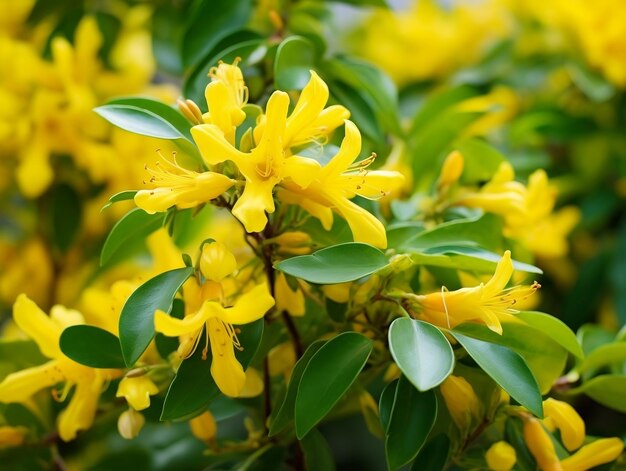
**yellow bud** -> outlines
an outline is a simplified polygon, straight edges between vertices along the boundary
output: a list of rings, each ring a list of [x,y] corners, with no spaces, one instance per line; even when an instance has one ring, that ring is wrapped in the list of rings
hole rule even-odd
[[[158,394],[159,390],[157,386],[152,381],[148,376],[142,374],[142,376],[124,377],[119,384],[116,395],[116,397],[125,397],[129,405],[136,410],[142,410],[148,408],[150,404],[150,395]]]
[[[540,421],[535,418],[527,418],[524,423],[524,439],[529,450],[535,459],[539,468],[543,471],[563,471],[554,447],[554,445],[550,437],[543,427]]]
[[[145,423],[145,419],[142,414],[131,408],[120,415],[117,423],[119,432],[122,437],[129,440],[135,438],[139,433]]]
[[[440,385],[440,390],[452,418],[460,430],[467,430],[473,417],[478,418],[480,414],[480,408],[478,399],[470,383],[462,377],[451,375]]]
[[[235,271],[237,267],[237,263],[234,256],[223,243],[215,241],[207,243],[203,246],[200,264],[200,268],[202,273],[205,278],[212,281],[219,282],[226,277]]]
[[[193,435],[200,440],[207,442],[215,438],[217,431],[217,424],[212,414],[208,410],[202,414],[190,420],[189,424]]]
[[[560,401],[550,398],[543,402],[544,414],[554,426],[560,430],[562,442],[570,452],[578,448],[583,444],[585,437],[585,425],[583,420],[572,406],[565,402]]]
[[[27,429],[23,427],[0,426],[0,448],[4,447],[17,446],[21,445],[24,441],[25,436],[27,432]]]
[[[624,442],[618,438],[607,438],[597,440],[585,446],[569,457],[563,460],[561,464],[563,471],[585,471],[605,463],[608,463],[618,458],[621,454],[624,448]]]
[[[293,344],[292,342],[284,342],[271,349],[268,355],[269,369],[270,376],[275,376],[281,374],[286,374],[291,371],[296,361],[296,356]]]
[[[299,287],[294,290],[291,289],[283,273],[278,273],[275,282],[275,297],[277,309],[281,311],[286,311],[293,316],[303,316],[305,313],[305,300],[302,291]]]
[[[510,471],[516,462],[516,454],[515,450],[511,445],[504,441],[500,441],[493,444],[486,453],[485,458],[490,470],[495,471]]]
[[[439,189],[456,183],[462,174],[464,166],[464,156],[458,151],[454,151],[448,155],[445,160],[442,167],[439,179]]]

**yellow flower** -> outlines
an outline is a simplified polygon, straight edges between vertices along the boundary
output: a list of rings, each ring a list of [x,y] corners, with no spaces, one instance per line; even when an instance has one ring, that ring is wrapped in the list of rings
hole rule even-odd
[[[165,211],[174,205],[181,209],[196,207],[218,197],[233,185],[233,180],[221,174],[209,171],[200,173],[185,169],[179,165],[174,157],[172,161],[165,158],[157,162],[154,169],[146,168],[151,176],[148,183],[153,186],[153,189],[138,191],[134,198],[135,204],[150,214]]]
[[[473,418],[478,420],[480,413],[480,404],[472,386],[466,379],[460,376],[449,375],[440,386],[440,390],[452,419],[463,433],[467,432]]]
[[[275,292],[276,306],[279,311],[286,311],[293,316],[303,316],[305,313],[305,302],[304,295],[300,286],[298,286],[294,291],[289,285],[284,274],[280,272],[276,275],[275,286]]]
[[[5,447],[14,446],[18,446],[22,444],[28,431],[25,427],[0,426],[0,448]]]
[[[510,471],[516,463],[516,454],[515,450],[511,445],[504,441],[500,441],[493,444],[487,451],[485,457],[490,470],[495,471]]]
[[[444,289],[440,292],[417,296],[420,310],[419,315],[429,322],[444,327],[452,328],[464,322],[478,322],[483,323],[490,329],[498,334],[502,333],[501,320],[508,318],[513,314],[517,312],[513,307],[517,302],[533,294],[541,286],[535,282],[530,286],[517,286],[510,288],[505,288],[513,273],[513,266],[510,251],[506,251],[497,266],[494,274],[488,282],[474,287],[462,288],[451,292]]]
[[[159,390],[152,380],[146,375],[134,377],[126,377],[122,379],[118,386],[116,397],[124,397],[128,403],[134,410],[139,411],[148,408],[150,405],[150,396],[153,395],[158,394]]]
[[[525,419],[523,429],[524,440],[530,452],[535,459],[540,470],[545,471],[563,471],[555,450],[554,445],[549,435],[545,430],[539,420],[533,417],[529,417]]]
[[[208,410],[200,415],[190,420],[189,423],[192,434],[201,441],[208,442],[215,438],[217,431],[217,424],[212,414]]]
[[[200,268],[203,275],[206,279],[216,282],[220,282],[226,277],[234,272],[237,268],[237,262],[234,255],[229,251],[223,243],[215,241],[204,244],[200,260]]]
[[[333,219],[333,210],[340,214],[347,222],[356,241],[365,242],[384,249],[387,244],[386,233],[383,225],[373,214],[349,200],[357,195],[370,199],[380,198],[402,185],[404,177],[399,172],[379,170],[370,172],[367,167],[374,161],[375,155],[355,163],[361,149],[361,136],[356,126],[350,121],[345,121],[345,136],[338,152],[317,174],[306,188],[294,182],[287,182],[283,184],[284,189],[278,192],[279,199],[285,203],[298,204],[318,219],[326,230],[331,230]]]
[[[14,304],[13,318],[16,324],[31,338],[36,342],[43,355],[51,359],[47,363],[10,374],[0,384],[0,402],[22,402],[28,399],[39,390],[61,383],[66,383],[61,397],[66,397],[72,387],[76,386],[68,405],[60,414],[58,420],[58,429],[60,437],[65,441],[74,440],[78,431],[88,429],[93,421],[100,394],[106,382],[120,375],[119,370],[94,369],[77,363],[63,355],[59,346],[59,339],[64,327],[76,323],[76,312],[56,309],[50,317],[38,308],[36,304],[24,295],[20,295]]]
[[[616,459],[621,455],[624,448],[624,443],[622,439],[618,438],[606,438],[597,440],[585,446],[569,457],[564,459],[561,463],[563,471],[585,471],[605,463],[608,463]]]
[[[438,185],[440,189],[450,186],[458,181],[463,171],[464,165],[464,159],[462,154],[458,151],[452,151],[446,158],[443,163],[439,178]]]
[[[237,333],[233,324],[238,325],[250,323],[262,317],[274,304],[274,300],[271,296],[266,284],[259,284],[249,291],[240,296],[232,307],[223,307],[221,303],[209,300],[203,301],[198,310],[182,319],[172,317],[162,311],[156,311],[155,316],[155,330],[167,336],[183,336],[190,335],[197,346],[203,329],[206,329],[207,342],[203,350],[203,357],[206,358],[209,342],[212,354],[211,373],[217,385],[224,394],[233,397],[239,396],[245,384],[246,378],[243,368],[236,358],[234,352],[234,348],[242,348],[237,337]]]
[[[328,98],[328,90],[326,85],[313,71],[311,79],[303,91],[291,115],[288,120],[289,97],[285,92],[277,91],[272,94],[267,104],[264,120],[255,130],[255,141],[257,145],[248,153],[241,152],[232,145],[219,127],[212,124],[204,124],[193,127],[191,132],[205,161],[211,166],[227,160],[234,162],[246,181],[244,190],[231,211],[244,225],[248,232],[261,232],[267,223],[266,213],[273,213],[275,209],[273,194],[274,187],[287,178],[300,187],[307,187],[321,169],[318,161],[290,154],[290,147],[297,143],[315,138],[321,132],[328,134],[337,126],[336,113],[324,113],[324,107]]]
[[[549,398],[543,402],[544,417],[544,424],[551,431],[558,428],[560,430],[562,442],[569,451],[575,450],[583,444],[585,437],[585,425],[583,420],[572,406],[565,402],[556,400],[552,398]]]

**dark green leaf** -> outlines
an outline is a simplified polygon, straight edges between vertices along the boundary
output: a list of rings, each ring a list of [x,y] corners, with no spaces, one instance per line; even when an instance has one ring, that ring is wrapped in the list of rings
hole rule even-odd
[[[123,129],[134,133],[151,137],[166,139],[185,139],[190,142],[194,142],[190,132],[192,125],[180,112],[168,105],[153,99],[133,97],[112,100],[102,106],[95,108],[94,111],[113,124]]]
[[[450,439],[446,434],[441,434],[430,440],[420,451],[415,459],[411,468],[411,471],[419,471],[423,470],[434,471],[443,471],[446,469],[446,465],[450,448]]]
[[[212,358],[210,347],[208,350],[206,359],[202,360],[203,340],[205,335],[203,331],[200,335],[200,343],[193,355],[182,362],[168,390],[161,415],[161,420],[187,420],[203,412],[211,402],[220,395],[220,391],[212,377],[210,370]],[[244,350],[236,350],[235,354],[244,369],[248,367],[261,341],[264,328],[264,320],[260,319],[252,323],[238,327],[242,331],[237,335]]]
[[[356,379],[363,368],[373,348],[373,342],[361,334],[354,332],[345,332],[330,340],[320,348],[318,352],[314,354],[305,369],[299,384],[295,404],[295,423],[297,436],[300,440],[327,414],[345,393]]]
[[[333,471],[335,468],[332,452],[324,436],[316,429],[312,429],[301,441],[301,446],[304,454],[304,458],[307,471]]]
[[[388,429],[392,413],[398,380],[397,379],[386,385],[381,394],[379,401],[379,414],[382,427],[386,435]]]
[[[118,253],[122,253],[139,239],[143,239],[150,234],[163,226],[166,213],[158,213],[151,215],[139,208],[135,208],[130,211],[119,220],[111,230],[103,246],[100,259],[100,266],[106,265],[114,259]]]
[[[537,381],[523,358],[518,354],[508,348],[468,337],[452,330],[453,335],[482,369],[504,389],[514,399],[538,417],[543,418],[542,400]]]
[[[52,189],[51,221],[52,239],[56,247],[63,252],[67,251],[74,241],[79,230],[82,217],[81,210],[81,198],[74,188],[65,184],[60,184]]]
[[[65,328],[60,338],[60,348],[65,355],[78,363],[94,368],[125,368],[125,364],[120,345],[119,339],[111,333],[103,329],[89,325],[76,325]]]
[[[290,36],[284,40],[278,47],[274,64],[274,78],[275,88],[281,90],[299,90],[303,89],[311,77],[310,70],[314,68],[316,59],[315,54],[315,49],[309,40],[300,36]]]
[[[399,381],[395,392],[394,403],[386,436],[385,446],[388,468],[393,471],[403,466],[414,459],[426,441],[436,421],[438,408],[436,396],[432,390],[423,392],[418,391],[406,378],[401,377]]]
[[[325,341],[316,341],[310,345],[295,365],[292,372],[286,394],[280,406],[275,405],[277,412],[273,415],[270,426],[269,435],[271,437],[282,431],[294,417],[296,398],[299,384],[305,369],[314,354],[324,345]]]
[[[420,391],[425,391],[435,387],[445,380],[447,376],[451,374],[454,366],[454,355],[451,345],[439,329],[431,324],[421,321],[408,318],[398,318],[391,325],[389,329],[389,346],[391,354],[398,367],[409,381]]]
[[[193,274],[193,269],[186,267],[165,272],[160,274],[144,283],[133,292],[124,305],[120,317],[119,325],[120,341],[125,362],[127,366],[132,367],[151,342],[155,335],[154,324],[154,314],[157,309],[168,313],[172,307],[173,299],[182,284]]]
[[[323,284],[332,284],[353,281],[376,272],[388,264],[388,260],[380,250],[370,245],[357,242],[350,242],[329,247],[319,250],[313,254],[293,257],[276,264],[275,268],[288,274],[312,283]]]

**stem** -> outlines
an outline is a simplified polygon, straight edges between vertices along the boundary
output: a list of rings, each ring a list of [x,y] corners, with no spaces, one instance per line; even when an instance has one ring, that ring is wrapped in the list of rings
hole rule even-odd
[[[296,354],[296,358],[299,359],[303,354],[303,348],[299,333],[291,317],[284,309],[281,313],[283,319],[291,336],[294,347],[294,350]]]

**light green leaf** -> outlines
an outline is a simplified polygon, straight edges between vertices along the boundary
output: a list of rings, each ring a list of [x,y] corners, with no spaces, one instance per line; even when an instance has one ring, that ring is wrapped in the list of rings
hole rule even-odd
[[[62,351],[67,357],[81,364],[94,368],[125,368],[125,364],[120,345],[119,339],[111,333],[103,329],[89,325],[76,325],[65,328],[60,337],[59,344]]]
[[[373,342],[363,335],[355,332],[345,332],[330,340],[319,349],[313,356],[306,367],[299,384],[295,404],[295,418],[296,436],[301,439],[321,420],[327,415],[356,379],[365,365],[373,347]]]
[[[303,89],[311,77],[310,70],[314,68],[316,59],[315,54],[315,49],[309,40],[300,36],[290,36],[281,42],[276,52],[276,56],[274,64],[274,78],[275,88],[279,90],[299,90]]]
[[[420,392],[404,377],[400,377],[396,388],[393,407],[385,440],[385,450],[389,469],[393,471],[403,466],[414,459],[426,441],[436,421],[438,408],[436,396],[432,390]]]
[[[503,346],[471,338],[453,330],[451,333],[459,342],[482,369],[514,399],[538,417],[543,418],[542,399],[536,379],[523,358],[513,351]]]
[[[462,140],[456,143],[454,147],[463,154],[464,160],[463,171],[461,177],[461,181],[466,184],[476,184],[490,180],[491,178],[505,158],[500,152],[483,140],[473,137]]]
[[[391,325],[389,329],[389,346],[391,354],[398,367],[409,381],[420,391],[425,391],[433,388],[440,384],[447,376],[451,374],[454,366],[454,354],[450,344],[441,331],[431,324],[421,321],[408,318],[398,318]]]
[[[580,374],[616,363],[620,363],[626,361],[626,342],[616,342],[602,345],[589,353],[586,358],[583,359],[575,369]]]
[[[380,250],[370,245],[357,242],[350,242],[321,249],[310,255],[306,255],[289,258],[276,264],[275,268],[285,273],[312,283],[321,284],[332,284],[353,281],[376,272],[388,264],[388,260]]]
[[[577,394],[584,393],[599,403],[621,412],[626,413],[626,401],[623,400],[626,395],[626,376],[622,375],[599,375],[585,382],[579,387],[571,390],[566,393],[571,394]]]
[[[531,311],[517,313],[517,317],[522,320],[527,324],[537,329],[554,340],[575,356],[581,359],[585,356],[580,345],[577,340],[576,336],[565,323],[553,316],[539,312]]]
[[[151,215],[139,208],[135,208],[130,211],[119,220],[111,230],[105,241],[101,252],[100,263],[101,266],[108,265],[119,253],[125,253],[129,246],[133,246],[138,241],[144,238],[164,225],[166,213],[158,213]]]
[[[133,366],[151,342],[155,335],[154,324],[154,315],[156,310],[167,312],[171,310],[174,296],[183,284],[193,273],[193,268],[181,268],[162,273],[147,281],[136,289],[127,300],[123,307],[120,315],[119,326],[120,341],[125,362],[128,367]]]
[[[138,190],[126,190],[117,193],[111,196],[108,201],[101,209],[102,211],[117,202],[132,200],[136,194]]]
[[[184,139],[193,143],[190,131],[192,125],[180,112],[166,104],[153,99],[134,97],[132,98],[123,98],[112,100],[102,106],[95,108],[94,111],[113,124],[123,129],[137,134],[164,139]]]

